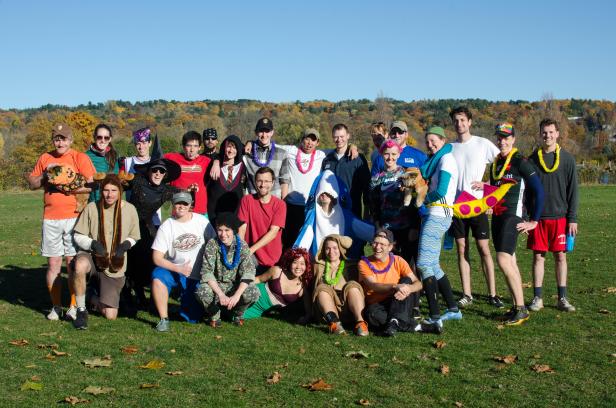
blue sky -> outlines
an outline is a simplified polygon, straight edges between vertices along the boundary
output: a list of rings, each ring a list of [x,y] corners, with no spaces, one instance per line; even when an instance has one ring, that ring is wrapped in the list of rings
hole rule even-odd
[[[154,100],[253,99],[277,102],[321,99],[334,100],[375,98],[380,91],[387,97],[404,100],[455,98],[515,99],[538,100],[548,92],[556,98],[616,99],[616,25],[614,21],[616,2],[606,1],[417,1],[206,1],[18,1],[0,0],[0,105],[1,109],[35,107],[48,103],[72,105],[116,99],[132,101]]]

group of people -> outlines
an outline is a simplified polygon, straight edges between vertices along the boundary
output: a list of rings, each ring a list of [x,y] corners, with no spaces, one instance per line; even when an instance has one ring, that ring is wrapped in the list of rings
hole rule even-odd
[[[88,327],[88,308],[114,320],[121,308],[147,307],[146,287],[151,286],[151,302],[160,318],[155,330],[170,331],[168,304],[172,290],[179,291],[181,319],[194,323],[202,321],[219,328],[224,317],[239,326],[275,308],[281,308],[302,300],[304,311],[301,322],[324,321],[330,333],[344,333],[350,327],[357,336],[367,336],[370,331],[392,336],[399,332],[442,333],[444,321],[462,319],[462,309],[472,304],[469,254],[470,230],[476,242],[488,286],[488,303],[500,309],[505,305],[496,292],[494,268],[489,245],[490,235],[514,305],[503,317],[505,325],[519,325],[543,307],[542,288],[546,252],[553,252],[558,286],[558,309],[575,311],[567,299],[566,234],[576,235],[577,182],[574,158],[558,146],[558,123],[547,118],[539,126],[542,144],[527,160],[515,147],[515,130],[509,122],[496,125],[495,142],[471,134],[472,114],[465,106],[450,112],[457,139],[449,141],[443,127],[431,126],[425,133],[426,154],[417,148],[405,122],[375,123],[370,128],[375,149],[370,163],[351,141],[348,126],[339,123],[332,128],[333,150],[318,150],[320,135],[316,128],[305,129],[297,146],[276,144],[272,119],[264,117],[256,123],[254,139],[244,144],[238,136],[230,135],[219,143],[216,128],[188,132],[182,136],[182,152],[164,154],[148,127],[133,132],[136,156],[120,158],[114,148],[112,128],[102,123],[95,128],[91,145],[85,154],[71,149],[72,132],[68,124],[57,124],[52,131],[53,150],[40,157],[28,179],[31,188],[45,189],[41,252],[48,259],[47,282],[52,304],[48,320],[70,319],[76,329]],[[526,307],[515,253],[519,233],[529,234],[528,247],[533,250],[534,299]],[[440,266],[441,242],[446,235],[455,238],[463,296],[456,300],[448,276]],[[50,171],[64,165],[85,180],[69,191],[50,180]],[[63,257],[66,261],[71,299],[69,307],[63,314],[60,275]],[[482,202],[484,208],[471,216],[460,216],[456,209],[463,197]],[[427,193],[418,194],[402,180],[412,174],[427,182]],[[79,212],[77,195],[89,193],[89,203]],[[486,199],[495,188],[505,192],[498,201]],[[170,201],[171,213],[164,222],[160,207]],[[419,303],[424,294],[429,310],[422,319]],[[488,164],[489,178],[482,182]],[[439,294],[446,306],[442,311]]]

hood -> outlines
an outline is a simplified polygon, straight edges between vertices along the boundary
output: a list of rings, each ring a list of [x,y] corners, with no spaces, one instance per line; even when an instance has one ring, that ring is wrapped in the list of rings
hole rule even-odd
[[[234,135],[230,135],[224,139],[220,145],[219,153],[221,161],[224,161],[225,155],[225,146],[227,141],[234,143],[238,153],[237,154],[234,160],[234,165],[238,164],[242,161],[242,157],[244,149],[244,145],[241,141],[238,136]]]

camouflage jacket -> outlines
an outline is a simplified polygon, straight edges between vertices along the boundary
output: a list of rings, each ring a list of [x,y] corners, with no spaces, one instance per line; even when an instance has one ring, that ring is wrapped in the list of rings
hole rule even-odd
[[[254,281],[256,268],[253,258],[250,252],[249,247],[243,240],[240,240],[240,260],[238,265],[232,269],[227,269],[222,260],[222,254],[218,239],[209,239],[205,247],[201,272],[201,285],[205,285],[208,281],[215,280],[220,283],[233,283],[243,281],[247,283]],[[228,264],[232,264],[235,255],[236,247],[235,237],[227,253],[227,260]]]

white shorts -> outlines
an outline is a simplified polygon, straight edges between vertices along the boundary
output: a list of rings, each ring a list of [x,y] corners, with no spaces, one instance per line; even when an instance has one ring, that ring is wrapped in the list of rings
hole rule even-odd
[[[45,257],[50,257],[73,256],[76,254],[76,246],[73,240],[73,230],[78,218],[69,218],[71,219],[53,220],[43,220],[42,230],[41,255]]]

